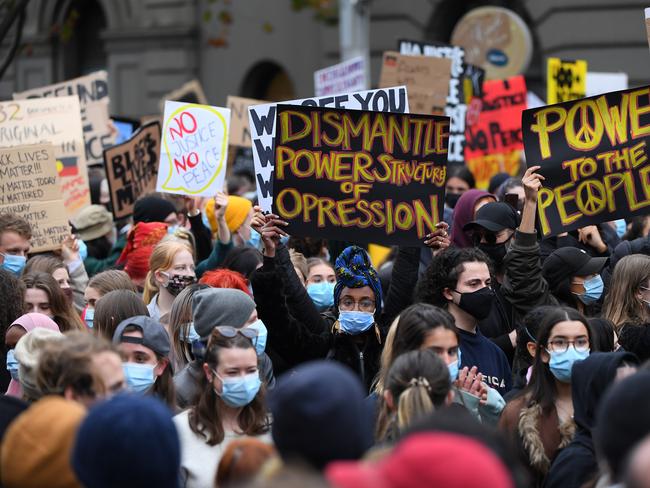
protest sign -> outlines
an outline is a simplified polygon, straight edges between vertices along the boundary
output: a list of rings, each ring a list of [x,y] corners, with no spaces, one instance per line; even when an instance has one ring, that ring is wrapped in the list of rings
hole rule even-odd
[[[0,149],[0,214],[12,213],[21,216],[29,223],[32,231],[31,252],[41,252],[60,248],[62,242],[70,233],[66,212],[61,195],[61,187],[57,172],[53,146],[49,144],[40,144],[36,145],[27,145],[10,148]]]
[[[159,168],[156,187],[156,191],[194,196],[214,196],[218,191],[222,191],[226,172],[230,110],[224,108],[178,102],[167,101],[165,105]]]
[[[336,95],[349,92],[366,90],[368,85],[366,77],[366,65],[364,57],[360,56],[329,67],[314,72],[315,96],[319,97],[323,96]]]
[[[460,19],[454,28],[451,37],[451,44],[464,48],[466,62],[479,66],[485,70],[487,79],[504,79],[525,73],[532,58],[533,48],[533,41],[531,33],[525,21],[513,11],[502,7],[492,6],[485,6],[472,9]]]
[[[106,71],[98,71],[85,76],[50,85],[13,94],[14,100],[67,96],[75,95],[79,98],[85,147],[86,164],[101,164],[103,150],[114,144],[116,134],[110,123],[109,110],[108,76]]]
[[[463,92],[463,77],[465,69],[464,58],[464,51],[461,47],[442,44],[426,44],[408,40],[399,40],[399,46],[400,54],[407,55],[421,55],[452,60],[451,67],[449,89],[444,112],[451,119],[449,135],[448,162],[464,162],[463,156],[465,140],[466,114],[467,108]]]
[[[540,174],[546,177],[538,197],[538,211],[542,235],[549,236],[586,226],[647,213],[650,205],[650,167],[647,154],[647,145],[650,140],[650,87],[642,87],[524,111],[522,122],[527,165],[541,165]]]
[[[201,84],[198,80],[194,79],[184,84],[180,87],[168,93],[162,97],[159,104],[161,113],[163,112],[166,101],[175,101],[203,105],[208,105],[208,101]]]
[[[161,128],[160,124],[155,121],[140,128],[132,137],[122,144],[114,146],[104,151],[105,172],[108,183],[113,212],[115,219],[122,219],[132,215],[135,202],[140,196],[155,191],[157,178],[158,164],[160,158]]]
[[[41,143],[46,142],[54,145],[54,152],[65,206],[68,218],[73,218],[81,209],[90,204],[90,195],[85,157],[84,144],[80,113],[79,98],[75,96],[68,96],[4,102],[0,102],[0,147],[6,147]]]
[[[590,97],[599,95],[610,92],[624,90],[628,88],[628,75],[624,73],[587,72],[586,81],[586,97]]]
[[[517,76],[506,80],[490,80],[485,82],[483,86],[483,96],[480,100],[480,110],[476,116],[468,118],[465,151],[465,158],[466,164],[476,179],[476,187],[484,190],[488,187],[490,178],[496,173],[505,172],[513,176],[518,175],[520,170],[521,152],[523,145],[521,123],[522,112],[527,106],[527,93],[524,76]]]
[[[267,102],[259,100],[232,96],[227,96],[227,108],[231,111],[230,130],[230,136],[229,145],[239,147],[250,147],[252,146],[250,128],[248,121],[248,110],[250,106],[263,104]]]
[[[268,104],[249,107],[249,121],[253,144],[253,158],[257,181],[257,192],[259,204],[264,211],[270,211],[273,197],[273,173],[275,161],[276,109],[277,103]],[[406,86],[396,87],[358,92],[333,96],[295,100],[284,102],[285,104],[367,110],[398,113],[409,113],[409,107]]]
[[[276,123],[278,130],[276,147],[273,212],[290,224],[285,230],[292,235],[319,236],[335,239],[410,245],[421,245],[425,236],[434,230],[442,215],[446,171],[449,118],[442,116],[414,115],[283,105],[278,105]]]
[[[394,52],[389,51],[384,53],[379,85],[381,88],[400,85],[407,86],[410,111],[414,113],[440,115],[444,114],[450,82],[452,61],[448,59],[423,56],[407,56]]]
[[[573,61],[556,58],[549,58],[547,66],[547,104],[554,104],[574,100],[585,97],[586,91],[587,61],[582,60],[577,60]]]

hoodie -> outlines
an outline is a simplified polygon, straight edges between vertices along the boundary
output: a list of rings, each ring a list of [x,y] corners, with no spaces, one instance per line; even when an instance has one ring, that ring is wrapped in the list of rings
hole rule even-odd
[[[459,248],[472,247],[472,243],[463,230],[464,225],[474,220],[474,208],[478,200],[482,198],[489,197],[496,201],[495,196],[483,190],[471,189],[462,194],[454,208],[451,236],[452,244]]]
[[[575,364],[572,371],[572,396],[574,411],[574,420],[576,424],[576,435],[569,445],[558,454],[552,464],[546,480],[545,487],[578,488],[598,474],[598,467],[592,435],[595,424],[596,411],[600,400],[606,390],[614,381],[616,377],[617,370],[623,363],[637,365],[638,361],[635,355],[628,352],[618,352],[608,353],[594,352],[586,359]]]

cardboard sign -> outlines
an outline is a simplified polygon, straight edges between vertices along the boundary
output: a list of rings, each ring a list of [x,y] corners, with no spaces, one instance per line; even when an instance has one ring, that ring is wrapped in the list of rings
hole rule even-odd
[[[104,151],[105,172],[108,183],[114,218],[121,219],[132,215],[135,202],[140,196],[155,191],[160,157],[161,135],[161,125],[157,122],[152,122],[139,128],[133,136],[125,142]]]
[[[179,88],[170,92],[163,96],[159,104],[160,110],[162,113],[164,111],[165,103],[168,101],[176,101],[204,105],[208,105],[208,101],[201,84],[198,80],[194,79],[184,84]]]
[[[79,101],[78,96],[69,96],[5,102],[0,102],[0,147],[7,147],[41,143],[46,142],[54,145],[54,153],[61,184],[63,198],[68,218],[73,219],[81,209],[90,204],[90,195],[85,157],[84,142],[81,121]]]
[[[264,211],[271,211],[273,192],[273,173],[275,161],[276,109],[277,103],[268,104],[249,107],[249,121],[253,144],[253,158],[257,181],[257,192],[259,204]],[[329,107],[399,113],[409,113],[409,104],[406,86],[396,87],[358,92],[334,96],[304,99],[289,101],[284,103],[294,105]]]
[[[587,62],[583,60],[569,61],[561,60],[558,58],[548,58],[547,85],[547,104],[554,104],[579,99],[585,97],[586,93]]]
[[[106,71],[98,71],[85,76],[46,86],[13,94],[14,100],[67,96],[78,96],[80,104],[85,147],[86,160],[88,164],[101,164],[103,159],[103,150],[114,144],[116,135],[110,121],[109,110],[108,76]]]
[[[251,137],[250,128],[248,120],[248,110],[250,106],[263,104],[268,102],[260,100],[231,96],[227,96],[227,108],[231,111],[230,130],[230,138],[229,145],[239,147],[252,147]]]
[[[59,249],[62,242],[70,232],[65,208],[61,195],[61,187],[57,172],[53,146],[49,144],[38,144],[5,149],[0,149],[0,214],[12,213],[21,216],[30,224],[32,232],[31,252],[39,252]]]
[[[194,196],[213,196],[223,188],[226,171],[229,134],[230,110],[211,106],[168,101],[165,105],[160,160],[156,187],[156,191]]]
[[[513,176],[519,174],[523,142],[521,130],[521,122],[522,112],[527,106],[527,92],[524,77],[518,76],[505,80],[494,80],[486,81],[483,86],[483,97],[477,100],[480,106],[478,113],[468,118],[465,152],[465,158],[466,164],[475,177],[477,188],[486,189],[492,176],[500,172],[505,172]]]
[[[410,111],[414,113],[437,115],[444,115],[450,81],[452,60],[448,59],[423,56],[407,56],[394,52],[389,51],[384,53],[379,85],[381,87],[386,87],[400,85],[406,85],[408,92]]]
[[[553,235],[589,225],[648,213],[650,205],[650,166],[647,153],[650,139],[650,87],[642,87],[525,111],[522,120],[527,165],[541,165],[540,173],[546,178],[538,197],[538,211],[543,236]]]
[[[464,59],[465,52],[461,47],[442,44],[427,44],[406,40],[399,40],[399,46],[400,54],[407,55],[421,55],[452,60],[451,67],[449,89],[445,107],[444,114],[450,117],[451,122],[449,140],[448,161],[461,163],[465,160],[463,156],[465,139],[466,115],[467,107],[463,93],[465,68]]]
[[[624,73],[587,72],[586,83],[586,97],[590,97],[599,95],[610,92],[624,90],[628,89],[628,75]]]
[[[317,97],[335,95],[357,91],[361,91],[367,89],[366,68],[365,57],[359,56],[329,67],[319,70],[314,73],[315,94]]]
[[[442,116],[414,115],[282,105],[278,105],[276,124],[278,128],[274,190],[273,212],[289,223],[286,230],[292,235],[325,237],[333,239],[412,245],[421,245],[425,236],[434,230],[442,215],[446,171],[449,118]]]

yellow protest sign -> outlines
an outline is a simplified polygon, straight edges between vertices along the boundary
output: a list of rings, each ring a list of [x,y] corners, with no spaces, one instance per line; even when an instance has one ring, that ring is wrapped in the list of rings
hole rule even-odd
[[[554,104],[584,98],[586,94],[587,62],[583,60],[562,60],[558,58],[549,58],[547,68],[547,104]]]

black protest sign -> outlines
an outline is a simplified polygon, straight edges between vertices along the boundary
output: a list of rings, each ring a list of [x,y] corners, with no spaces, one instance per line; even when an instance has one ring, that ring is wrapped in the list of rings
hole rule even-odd
[[[289,223],[288,233],[300,236],[320,236],[334,239],[392,244],[421,245],[425,236],[434,230],[441,218],[443,207],[449,133],[449,118],[444,116],[404,114],[285,105],[277,105],[273,212]]]
[[[130,139],[119,145],[114,146],[104,151],[104,162],[109,188],[114,217],[120,219],[128,217],[132,215],[135,202],[139,196],[155,191],[157,178],[161,136],[161,126],[159,122],[155,121],[142,126]]]
[[[538,210],[542,235],[549,236],[586,226],[647,213],[650,205],[650,167],[648,163],[647,146],[650,136],[650,87],[641,87],[524,111],[522,125],[527,166],[541,165],[540,173],[546,178],[538,197]]]

